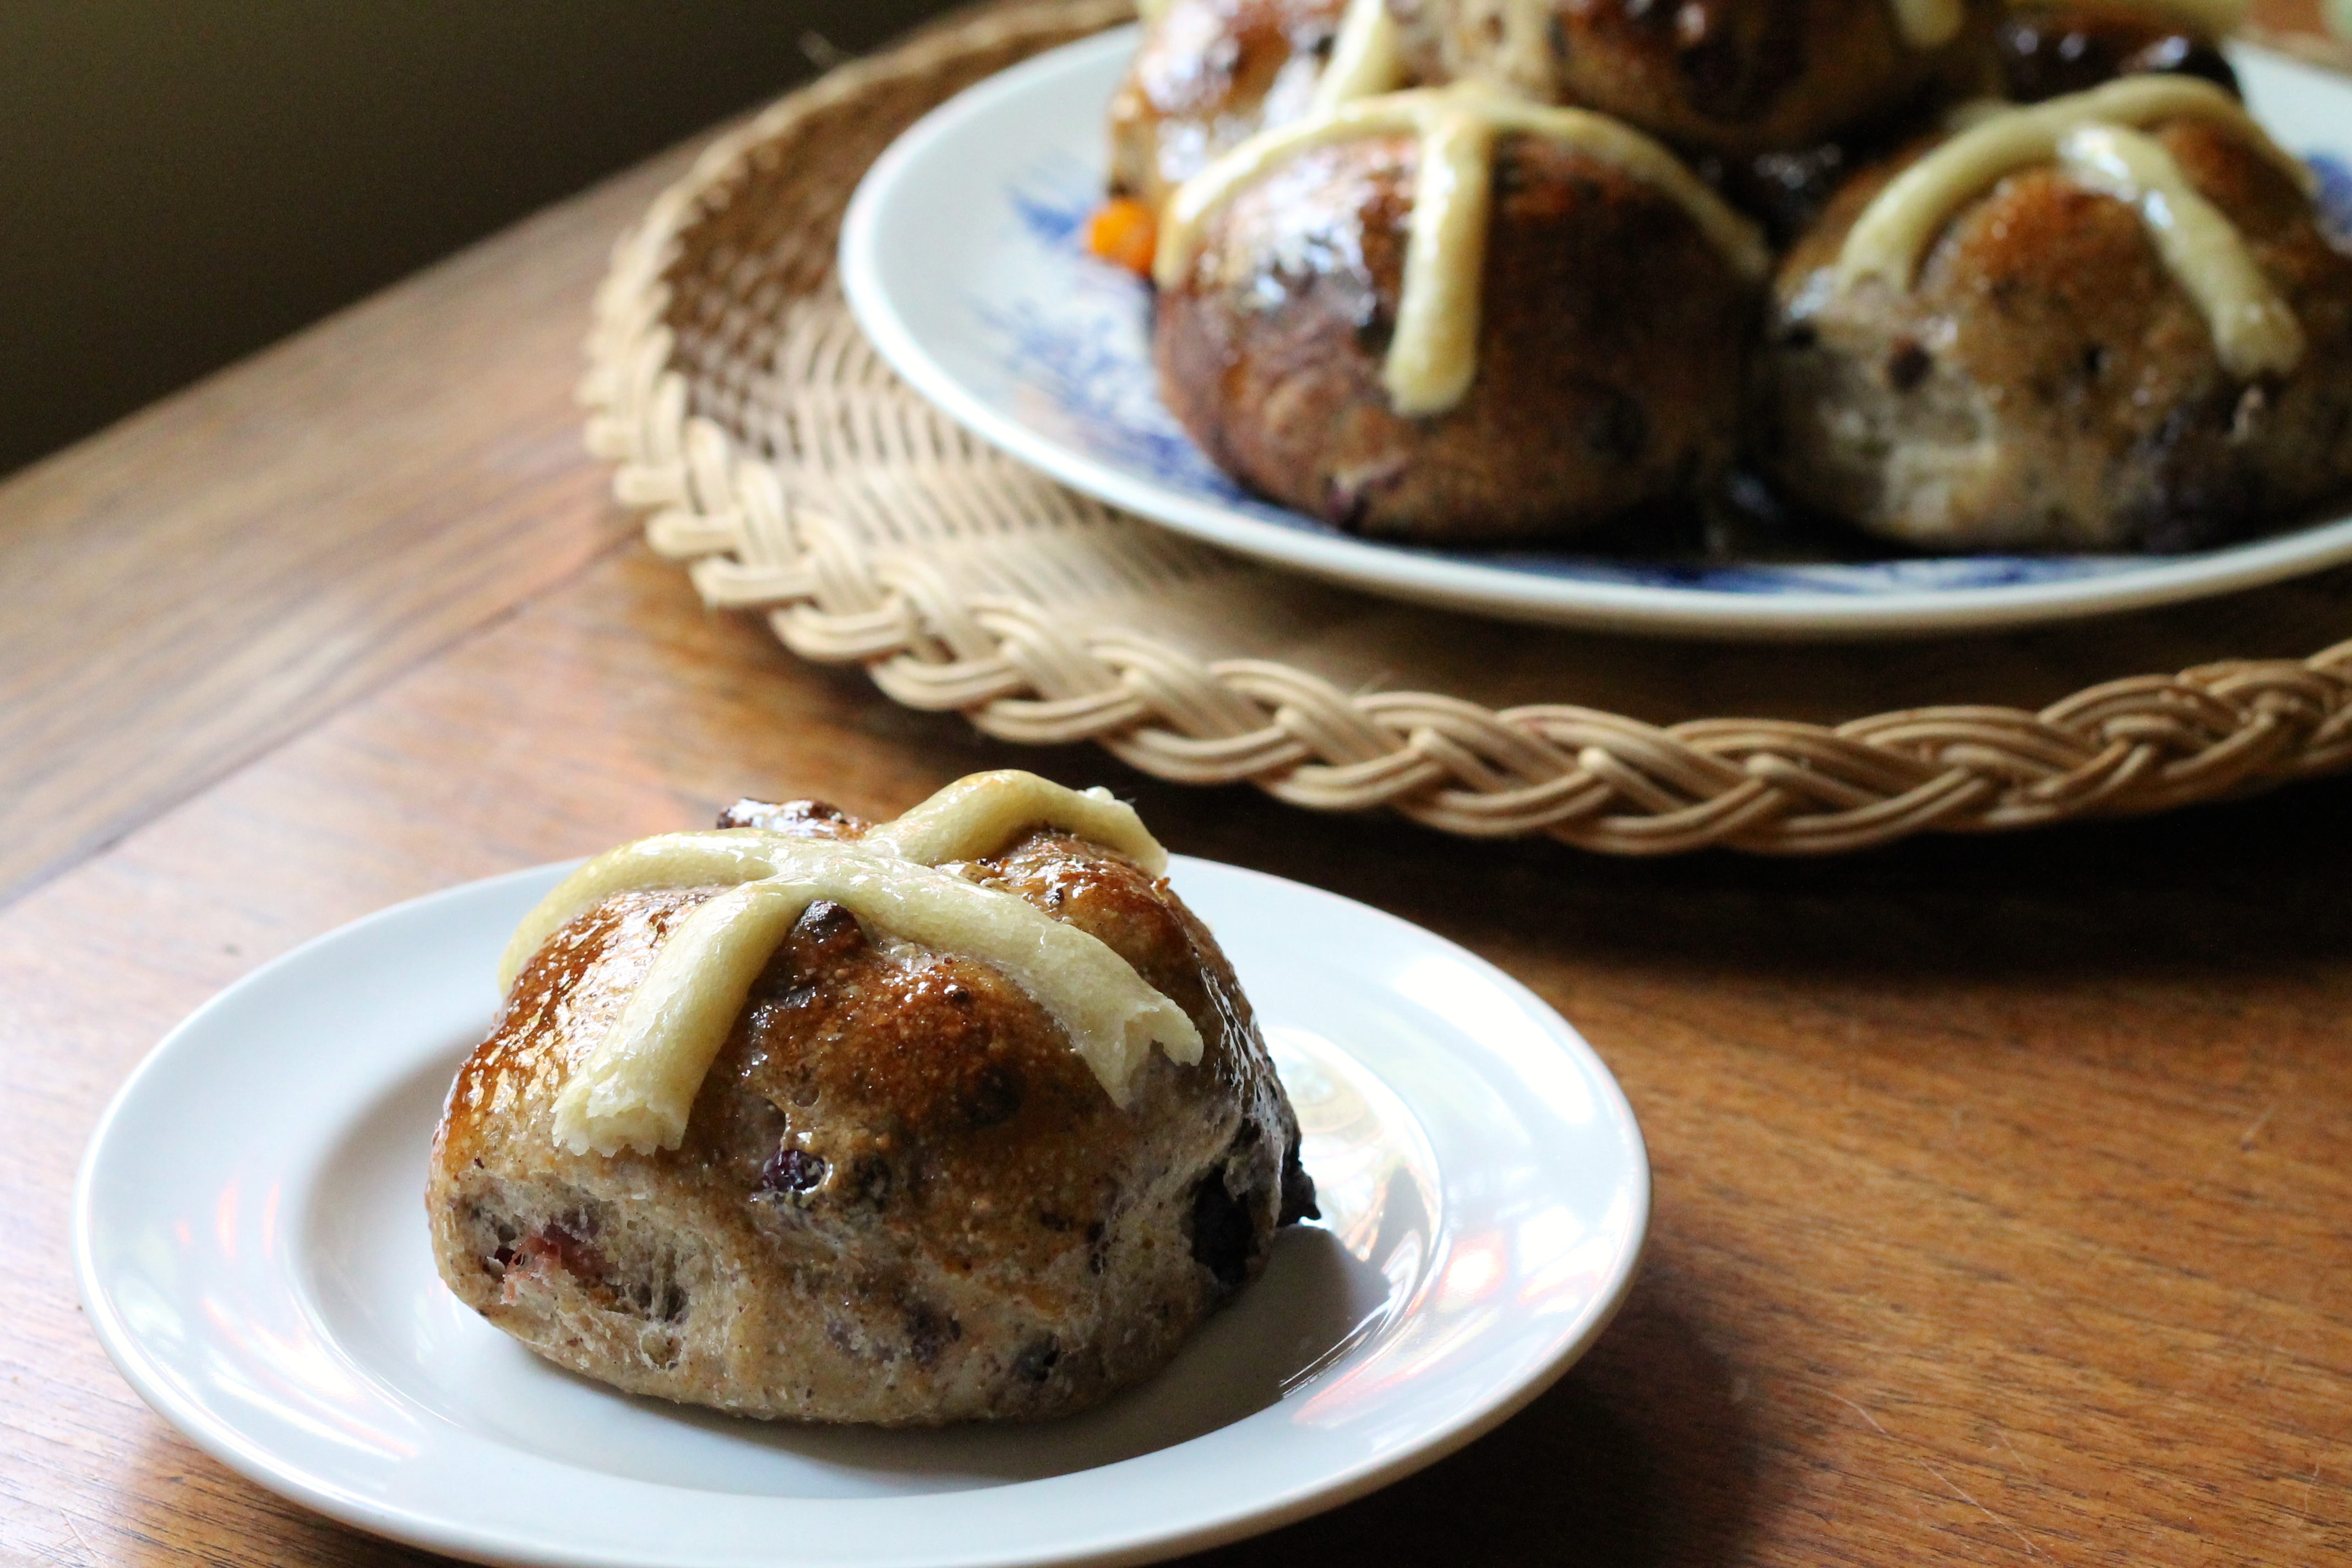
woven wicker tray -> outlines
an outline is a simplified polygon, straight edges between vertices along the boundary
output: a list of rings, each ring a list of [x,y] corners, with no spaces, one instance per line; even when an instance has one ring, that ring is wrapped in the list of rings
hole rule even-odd
[[[831,278],[839,218],[859,175],[902,128],[955,91],[1027,56],[1128,17],[1118,0],[1047,0],[994,9],[833,73],[716,142],[621,241],[596,304],[584,397],[592,450],[619,464],[615,489],[711,605],[763,612],[784,644],[809,659],[862,662],[891,698],[915,708],[961,710],[991,736],[1039,744],[1093,739],[1142,771],[1190,784],[1247,781],[1312,810],[1391,807],[1434,827],[1478,837],[1544,833],[1606,852],[1655,854],[1719,845],[1775,853],[1827,853],[1881,844],[1923,830],[1993,830],[2182,806],[2352,764],[2352,570],[2186,607],[2012,635],[1857,647],[1684,644],[1527,628],[1392,603],[1301,580],[1182,541],[1059,487],[970,437],[898,382],[859,335]]]

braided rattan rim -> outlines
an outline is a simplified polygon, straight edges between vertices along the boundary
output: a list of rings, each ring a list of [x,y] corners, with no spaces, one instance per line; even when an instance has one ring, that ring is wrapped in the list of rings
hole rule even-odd
[[[583,394],[592,451],[619,464],[614,490],[624,503],[648,510],[647,537],[663,554],[692,563],[697,587],[713,605],[765,605],[781,639],[804,658],[863,663],[887,694],[913,707],[960,710],[989,735],[1033,744],[1094,740],[1143,772],[1186,784],[1250,781],[1284,800],[1318,811],[1388,806],[1441,830],[1486,837],[1546,833],[1596,851],[1658,855],[1718,845],[1770,853],[1829,853],[1884,844],[1916,832],[2008,829],[2183,805],[2352,766],[2352,640],[2302,660],[2239,660],[2101,683],[2038,711],[1999,706],[1921,707],[1828,726],[1771,719],[1708,719],[1661,727],[1588,708],[1538,704],[1496,710],[1440,693],[1345,690],[1312,673],[1265,660],[1212,660],[1117,629],[1072,626],[1044,605],[919,578],[867,548],[862,535],[795,505],[788,479],[750,440],[729,432],[744,371],[721,351],[731,314],[774,314],[830,287],[831,237],[858,171],[841,168],[840,147],[878,141],[972,79],[1130,15],[1120,0],[1049,0],[992,11],[832,73],[715,142],[620,242],[596,302]],[[792,177],[782,232],[817,234],[739,300],[723,219],[754,173]],[[1042,505],[1092,509],[1063,493]]]

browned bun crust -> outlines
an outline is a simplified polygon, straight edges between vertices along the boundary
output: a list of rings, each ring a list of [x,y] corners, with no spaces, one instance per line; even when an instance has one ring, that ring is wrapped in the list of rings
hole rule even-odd
[[[1861,174],[1783,261],[1759,365],[1763,441],[1770,465],[1801,500],[1874,532],[1929,550],[2183,548],[2208,544],[2285,516],[2352,484],[2352,262],[2317,230],[2309,203],[2281,171],[2224,127],[2185,118],[2155,132],[2195,185],[2242,229],[2253,258],[2298,316],[2308,347],[2293,374],[2242,382],[2220,366],[2204,317],[2168,269],[2135,213],[2046,167],[2018,173],[1959,211],[1927,254],[1915,289],[1901,295],[1872,281],[1844,292],[1828,285],[1843,236],[1869,200],[1925,146]]]
[[[544,1357],[624,1389],[758,1416],[907,1425],[1053,1415],[1086,1405],[1160,1367],[1199,1321],[1262,1269],[1276,1225],[1313,1209],[1294,1120],[1230,968],[1209,933],[1166,887],[1124,859],[1065,835],[1042,832],[968,871],[1102,939],[1191,1016],[1206,1042],[1202,1063],[1181,1068],[1154,1053],[1126,1110],[1115,1106],[1053,1018],[991,966],[871,934],[837,904],[813,905],[768,966],[698,1096],[682,1148],[653,1155],[572,1155],[554,1142],[552,1101],[645,973],[662,932],[712,889],[621,895],[569,925],[528,965],[494,1031],[458,1073],[433,1152],[427,1201],[439,1271],[459,1298]],[[837,814],[767,819],[734,818],[829,836],[863,830]]]
[[[1513,49],[1505,16],[1511,0],[1391,0],[1412,70],[1433,83],[1469,77],[1500,81],[1537,100],[1600,109],[1690,151],[1738,155],[1808,147],[1900,110],[1938,87],[1976,88],[1983,74],[1986,43],[2000,9],[2000,0],[1966,0],[1967,21],[1954,39],[1933,49],[1914,49],[1905,42],[1885,0],[1552,0],[1540,47]]]
[[[1158,207],[1175,185],[1257,131],[1297,117],[1308,109],[1319,70],[1333,41],[1346,0],[1172,0],[1150,26],[1109,107],[1110,189]]]
[[[1498,144],[1495,211],[1486,255],[1476,378],[1461,404],[1433,417],[1395,414],[1381,378],[1398,305],[1417,144],[1404,135],[1349,141],[1304,153],[1246,187],[1210,223],[1198,265],[1159,300],[1154,348],[1164,400],[1205,451],[1246,484],[1297,509],[1370,535],[1448,542],[1562,536],[1630,507],[1681,492],[1719,470],[1732,452],[1753,294],[1674,200],[1615,165],[1549,140],[1507,135]]]

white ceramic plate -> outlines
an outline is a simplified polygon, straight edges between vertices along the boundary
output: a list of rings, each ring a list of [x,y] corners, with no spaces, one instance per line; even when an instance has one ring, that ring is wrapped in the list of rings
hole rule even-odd
[[[1064,1422],[915,1434],[747,1422],[621,1394],[545,1364],[457,1303],[434,1274],[422,1202],[428,1140],[448,1082],[495,1013],[494,963],[511,926],[566,868],[543,868],[457,888],[357,921],[257,970],[191,1016],[132,1075],[104,1116],[84,1162],[74,1212],[74,1259],[89,1321],[145,1400],[210,1453],[259,1483],[362,1529],[480,1562],[633,1568],[1035,1563],[1144,1560],[1249,1533],[1334,1505],[1426,1464],[1501,1421],[1558,1376],[1604,1327],[1631,1279],[1647,1223],[1649,1171],[1638,1127],[1607,1068],[1551,1008],[1487,963],[1419,929],[1339,897],[1249,871],[1180,858],[1174,879],[1234,957],[1298,1111],[1325,1219],[1283,1234],[1268,1271],[1149,1384]]]
[[[1640,633],[1746,637],[1868,637],[1999,627],[2139,607],[2232,591],[2352,560],[2352,516],[2189,556],[1969,556],[1790,564],[1643,562],[1558,551],[1450,552],[1368,542],[1245,494],[1196,449],[1159,400],[1149,354],[1148,291],[1140,281],[1083,253],[1082,225],[1103,197],[1105,105],[1135,43],[1125,28],[1045,54],[967,90],[912,127],[870,170],[847,210],[840,273],[856,317],[881,353],[919,392],[987,440],[1078,489],[1211,542],[1378,593],[1519,619]],[[2323,206],[2341,233],[2352,234],[2352,82],[2272,53],[2242,48],[2232,55],[2252,107],[2284,144],[2312,158],[2324,178]]]

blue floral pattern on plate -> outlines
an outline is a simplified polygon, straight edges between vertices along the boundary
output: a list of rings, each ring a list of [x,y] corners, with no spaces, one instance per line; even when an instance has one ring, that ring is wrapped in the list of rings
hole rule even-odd
[[[1101,200],[1099,170],[1069,153],[1055,151],[1022,168],[1002,189],[1005,232],[996,239],[1026,251],[1028,284],[1017,291],[968,292],[964,301],[1025,422],[1098,462],[1142,475],[1170,490],[1278,527],[1412,554],[1562,580],[1745,595],[1799,594],[1862,596],[1988,588],[2084,580],[2141,569],[2147,559],[2129,555],[1982,555],[1730,563],[1603,556],[1543,550],[1462,552],[1360,541],[1321,521],[1249,495],[1202,453],[1159,399],[1149,344],[1150,289],[1139,280],[1087,256],[1083,246],[1084,226]],[[2319,175],[2322,222],[2340,239],[2352,243],[2352,164],[2321,153],[2308,160]]]

